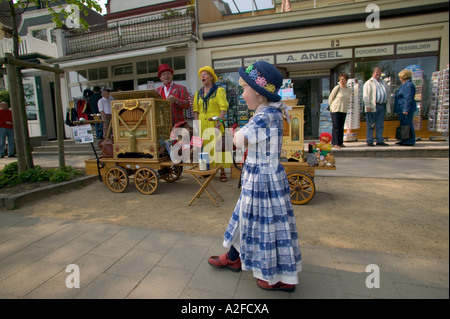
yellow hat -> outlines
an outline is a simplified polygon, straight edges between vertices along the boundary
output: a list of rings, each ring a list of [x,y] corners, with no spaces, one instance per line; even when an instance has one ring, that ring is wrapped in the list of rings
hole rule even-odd
[[[217,82],[218,80],[218,78],[213,68],[209,66],[205,66],[201,68],[200,68],[198,73],[199,77],[201,77],[201,73],[204,71],[208,72],[209,73],[213,76],[213,82]]]

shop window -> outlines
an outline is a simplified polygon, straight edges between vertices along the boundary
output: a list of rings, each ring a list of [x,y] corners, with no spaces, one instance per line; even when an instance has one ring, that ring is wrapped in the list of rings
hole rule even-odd
[[[137,62],[136,65],[136,71],[138,75],[140,74],[144,74],[148,73],[147,62],[148,61],[144,61],[140,62]]]
[[[144,90],[149,88],[157,82],[160,82],[160,79],[157,77],[151,77],[147,78],[137,79],[138,89],[140,90]]]
[[[161,60],[161,64],[168,64],[172,69],[173,67],[173,59],[171,58],[162,58]]]
[[[127,91],[134,90],[134,81],[132,80],[127,80],[123,81],[119,81],[113,82],[113,91]]]
[[[113,76],[117,76],[128,75],[133,74],[133,65],[130,63],[131,64],[113,66],[112,69]]]
[[[98,73],[99,79],[107,79],[108,77],[108,68],[106,67],[102,67],[98,68]]]
[[[88,79],[92,81],[93,80],[98,80],[99,76],[98,78],[98,69],[96,68],[92,68],[94,69],[88,69]]]
[[[241,127],[247,124],[249,119],[252,115],[252,112],[248,110],[248,106],[242,96],[243,90],[239,83],[239,79],[240,77],[238,72],[230,72],[228,73],[218,73],[219,80],[217,84],[222,87],[226,90],[226,94],[229,105],[227,113],[227,126],[230,127],[235,124]]]
[[[423,70],[422,93],[422,115],[428,116],[428,114],[431,92],[431,81],[432,73],[437,70],[438,64],[438,56],[429,56],[427,57],[416,57],[401,59],[374,61],[355,62],[355,77],[364,82],[371,78],[373,67],[378,66],[383,70],[382,78],[389,84],[391,93],[395,93],[399,89],[402,84],[398,77],[398,73],[409,66],[414,65],[418,66]],[[386,115],[396,116],[393,112],[393,97],[389,102],[391,105],[390,109],[391,113]]]
[[[69,74],[69,82],[71,83],[75,83],[91,81],[104,79],[108,79],[108,68],[106,67],[101,67],[99,68],[94,68],[86,70],[70,71]]]
[[[185,64],[185,60],[184,56],[180,57],[174,57],[173,60],[174,70],[181,70],[186,68]]]
[[[157,73],[159,64],[158,60],[152,60],[148,61],[148,73],[155,73],[153,72]]]
[[[152,86],[154,90],[155,89],[160,86],[162,86],[162,83],[159,78],[155,76],[156,77],[150,77],[142,78],[137,80],[138,90],[144,90],[151,89]],[[186,86],[186,74],[184,73],[182,74],[174,74],[173,81],[178,84],[182,84],[180,85]]]
[[[176,71],[178,70],[182,70],[186,69],[185,58],[184,56],[177,57],[163,58],[161,60],[155,59],[156,60],[141,61],[136,63],[136,70],[137,74],[147,74],[156,73],[157,75],[159,64],[167,64]]]

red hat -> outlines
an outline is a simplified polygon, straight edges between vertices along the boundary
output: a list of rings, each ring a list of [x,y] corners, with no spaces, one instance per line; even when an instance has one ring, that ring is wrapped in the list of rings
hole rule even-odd
[[[185,121],[181,121],[177,123],[176,123],[173,128],[173,129],[178,128],[182,126],[187,124],[187,122]]]
[[[161,64],[158,68],[158,77],[160,77],[163,72],[169,71],[173,74],[172,75],[174,74],[174,70],[167,64]]]

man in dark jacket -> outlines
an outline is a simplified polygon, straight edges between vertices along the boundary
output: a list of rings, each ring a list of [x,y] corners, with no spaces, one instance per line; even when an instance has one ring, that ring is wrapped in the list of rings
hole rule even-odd
[[[102,97],[100,92],[100,88],[97,86],[93,88],[93,95],[89,96],[89,100],[91,108],[93,114],[100,114],[98,106],[98,102]],[[97,139],[102,139],[103,137],[103,123],[96,123],[95,126],[95,130]]]

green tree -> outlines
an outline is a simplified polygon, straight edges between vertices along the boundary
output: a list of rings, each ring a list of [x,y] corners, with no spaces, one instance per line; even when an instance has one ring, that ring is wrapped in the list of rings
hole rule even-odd
[[[10,102],[9,91],[5,90],[1,90],[0,93],[0,101],[7,102],[9,106],[10,104]]]
[[[58,28],[64,26],[69,17],[74,15],[76,7],[80,12],[82,11],[87,15],[88,13],[87,8],[101,12],[101,7],[96,0],[68,0],[64,1],[56,0],[21,0],[17,1],[11,0],[7,0],[9,7],[9,14],[11,18],[11,22],[13,42],[13,57],[18,60],[20,59],[19,50],[19,43],[17,14],[18,15],[34,7],[41,8],[46,8],[51,16],[53,21]],[[13,113],[15,126],[16,146],[18,159],[19,173],[34,168],[31,148],[25,104],[24,89],[22,79],[21,67],[15,66],[14,70],[16,81],[17,94],[10,97],[11,101],[10,103]],[[80,25],[87,29],[88,25],[84,19],[78,16]],[[54,75],[59,77],[59,74]]]

